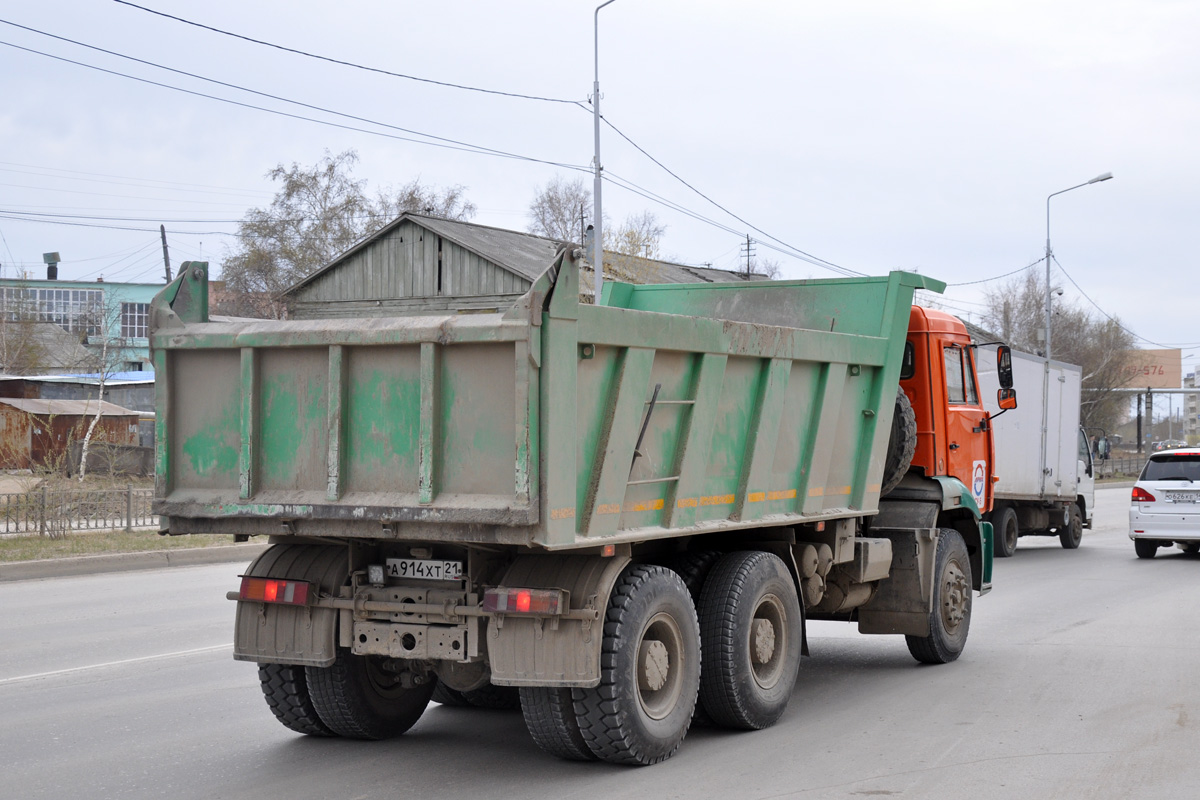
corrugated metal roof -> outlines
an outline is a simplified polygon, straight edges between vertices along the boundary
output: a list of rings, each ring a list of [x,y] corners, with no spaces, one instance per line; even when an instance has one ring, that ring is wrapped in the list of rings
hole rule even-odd
[[[36,381],[46,383],[75,383],[89,385],[98,385],[100,377],[99,373],[89,373],[85,374],[56,374],[34,375],[0,375],[0,381],[9,380],[17,380]],[[130,371],[109,374],[105,380],[106,387],[142,384],[154,384],[156,374],[152,371]]]
[[[383,238],[407,220],[453,241],[482,257],[533,282],[550,264],[557,251],[558,243],[553,240],[531,234],[496,228],[409,212],[405,212],[383,228],[373,233],[333,259],[330,263],[287,289],[283,294],[290,295],[322,275],[336,268],[349,257]]]
[[[417,223],[489,260],[514,272],[532,282],[551,265],[560,244],[554,240],[527,233],[420,215],[410,215]]]
[[[25,412],[41,416],[95,416],[97,408],[95,400],[81,400],[0,398],[0,403]],[[140,413],[111,403],[100,401],[100,416],[128,416],[139,417]]]
[[[479,256],[532,282],[549,266],[557,252],[560,243],[553,239],[522,232],[414,213],[406,212],[381,229],[364,238],[319,270],[287,289],[285,294],[292,294],[322,275],[334,269],[351,256],[386,236],[407,220],[456,243]],[[674,283],[727,282],[747,280],[743,273],[680,264],[605,251],[605,276],[632,283]],[[751,280],[766,280],[766,275],[753,274]],[[585,282],[585,294],[590,283]]]

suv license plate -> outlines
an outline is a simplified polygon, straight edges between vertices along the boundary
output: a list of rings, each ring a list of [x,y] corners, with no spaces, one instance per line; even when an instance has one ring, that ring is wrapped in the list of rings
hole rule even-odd
[[[1166,501],[1173,503],[1192,503],[1196,502],[1197,496],[1196,492],[1186,491],[1166,491],[1164,494]]]
[[[403,579],[436,580],[462,580],[462,562],[458,561],[428,560],[422,559],[386,559],[387,577]]]

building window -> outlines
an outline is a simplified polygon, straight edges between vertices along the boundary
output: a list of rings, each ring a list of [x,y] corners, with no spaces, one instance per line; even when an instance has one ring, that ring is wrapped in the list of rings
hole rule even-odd
[[[143,303],[122,303],[121,316],[121,337],[125,339],[136,338],[148,338],[148,314],[149,304]]]
[[[0,291],[0,315],[7,321],[30,321],[55,323],[69,332],[91,336],[102,333],[104,298],[104,290],[77,289],[4,287]]]

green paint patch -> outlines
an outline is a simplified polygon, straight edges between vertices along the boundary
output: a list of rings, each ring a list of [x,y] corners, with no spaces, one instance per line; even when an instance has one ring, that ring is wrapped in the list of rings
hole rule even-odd
[[[357,475],[383,469],[410,475],[415,474],[419,438],[421,389],[419,381],[403,379],[376,369],[364,379],[352,382],[348,400],[348,425],[349,457],[352,474]]]
[[[182,446],[182,450],[192,469],[197,475],[208,475],[212,473],[236,475],[239,465],[240,433],[240,415],[236,404],[230,404],[222,409],[220,418],[204,426],[195,434],[187,438]]]

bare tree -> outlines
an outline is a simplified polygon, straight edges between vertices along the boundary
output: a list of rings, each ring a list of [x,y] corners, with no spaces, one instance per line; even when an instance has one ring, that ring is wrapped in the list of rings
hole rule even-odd
[[[1053,303],[1052,358],[1082,367],[1084,389],[1080,417],[1084,425],[1112,430],[1122,421],[1127,410],[1128,399],[1113,391],[1128,383],[1128,373],[1123,369],[1127,354],[1133,347],[1133,336],[1122,327],[1118,318],[1098,318],[1073,301],[1057,297]],[[1016,349],[1040,355],[1044,353],[1045,302],[1046,283],[1035,271],[1027,271],[1025,275],[987,292],[983,324]]]
[[[625,222],[618,228],[604,227],[604,250],[617,253],[652,259],[660,258],[661,240],[665,233],[667,226],[659,222],[654,213],[647,210],[627,216]]]
[[[592,197],[582,178],[569,180],[561,176],[557,176],[539,189],[528,209],[530,221],[526,229],[531,233],[566,242],[582,242],[583,232],[581,228],[592,215]]]
[[[334,156],[328,152],[312,167],[276,165],[266,176],[281,185],[269,207],[250,209],[239,224],[239,243],[223,260],[222,275],[227,289],[233,293],[266,295],[274,301],[287,288],[316,271],[363,237],[386,225],[402,212],[409,211],[466,220],[475,214],[475,206],[466,199],[464,187],[456,186],[440,190],[414,180],[397,190],[383,190],[373,202],[366,194],[366,182],[351,177],[359,156],[352,148]],[[246,309],[264,308],[277,317],[283,309],[278,302],[247,304]]]

